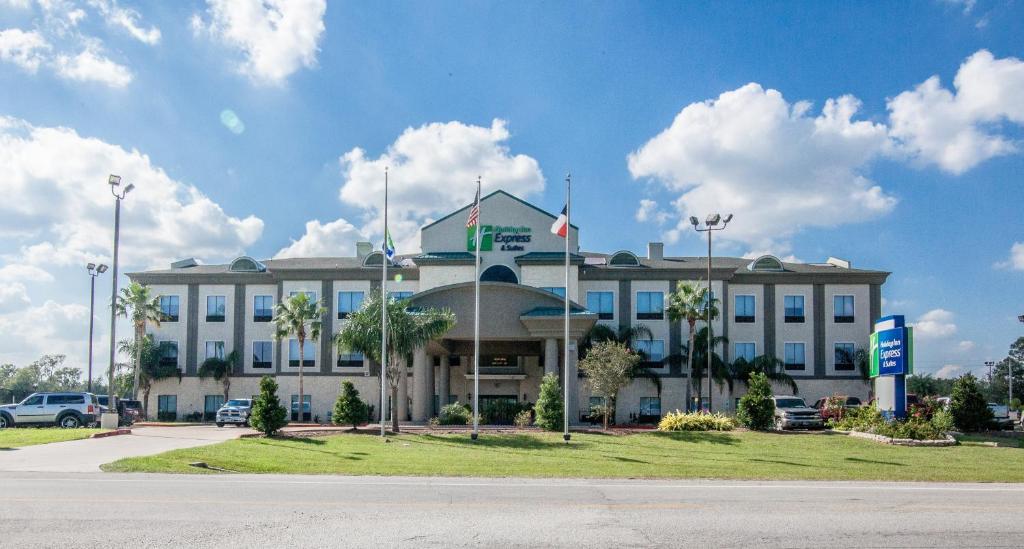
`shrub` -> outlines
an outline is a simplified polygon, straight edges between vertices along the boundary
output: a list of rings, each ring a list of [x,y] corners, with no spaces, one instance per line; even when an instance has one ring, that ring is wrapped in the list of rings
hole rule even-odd
[[[954,381],[950,404],[950,410],[955,426],[962,431],[977,431],[986,429],[992,420],[993,416],[979,387],[976,378],[971,374],[966,374]]]
[[[947,410],[942,410],[940,409],[933,414],[931,421],[932,425],[938,430],[943,433],[947,433],[955,430],[955,423],[952,414]]]
[[[533,420],[533,415],[531,410],[527,409],[521,411],[516,415],[514,423],[517,427],[523,428],[528,427],[532,424]]]
[[[846,411],[846,397],[838,394],[834,394],[826,398],[823,409],[823,417],[827,420],[841,420]]]
[[[442,407],[436,423],[439,425],[467,425],[471,419],[471,413],[467,406],[457,402],[455,402]]]
[[[931,420],[935,413],[942,408],[935,396],[925,396],[916,404],[910,406],[908,410],[908,417],[929,421]]]
[[[729,431],[736,427],[736,420],[720,413],[692,412],[684,412],[677,410],[665,415],[659,422],[657,429],[661,431]]]
[[[359,397],[359,392],[350,381],[343,381],[341,385],[341,391],[336,401],[331,418],[332,423],[336,425],[352,425],[354,430],[358,425],[367,421],[367,406]]]
[[[545,430],[554,431],[562,430],[563,424],[563,401],[560,390],[558,378],[555,374],[549,373],[542,378],[539,395],[535,408],[536,416],[535,424]]]
[[[281,405],[277,393],[278,385],[271,376],[263,376],[260,382],[260,392],[253,404],[250,419],[250,423],[254,429],[263,432],[266,436],[271,436],[287,424],[287,410]]]
[[[939,410],[935,412],[930,420],[924,419],[923,414],[919,416],[910,416],[906,419],[900,420],[887,420],[873,405],[849,410],[842,419],[830,422],[831,426],[836,429],[876,434],[896,438],[920,440],[930,440],[943,439],[948,431],[952,430],[953,423],[951,414],[947,411]]]
[[[750,429],[764,431],[769,430],[773,427],[774,417],[774,404],[770,383],[765,373],[752,373],[749,378],[748,391],[740,400],[737,412],[737,418],[741,424]]]

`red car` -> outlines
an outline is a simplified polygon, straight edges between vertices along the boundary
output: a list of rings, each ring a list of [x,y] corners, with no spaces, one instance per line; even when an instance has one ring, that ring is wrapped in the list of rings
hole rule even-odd
[[[822,419],[826,421],[836,415],[834,411],[827,408],[826,404],[830,397],[823,397],[825,398],[818,399],[812,407],[820,411]],[[843,407],[847,409],[858,408],[863,405],[862,401],[856,397],[846,396],[844,405]]]

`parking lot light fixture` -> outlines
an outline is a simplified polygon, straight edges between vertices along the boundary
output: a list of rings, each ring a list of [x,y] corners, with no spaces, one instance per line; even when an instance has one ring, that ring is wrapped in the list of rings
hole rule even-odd
[[[118,289],[118,260],[119,244],[120,212],[121,202],[134,187],[133,183],[129,184],[118,193],[121,182],[121,176],[111,174],[108,179],[112,194],[115,198],[115,210],[112,273],[111,318],[108,382],[108,412],[116,415],[116,403],[114,399],[114,391],[116,352],[116,304]]]

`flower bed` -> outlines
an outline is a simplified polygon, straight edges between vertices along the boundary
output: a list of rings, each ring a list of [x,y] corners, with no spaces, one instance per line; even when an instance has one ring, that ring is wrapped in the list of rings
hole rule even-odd
[[[852,436],[874,440],[888,444],[915,446],[941,446],[956,445],[956,440],[947,434],[953,429],[952,418],[949,412],[940,410],[923,413],[919,410],[914,410],[907,419],[887,419],[874,407],[868,406],[847,411],[841,418],[829,420],[830,426],[835,430],[848,433]]]
[[[718,413],[713,414],[700,412],[685,413],[678,410],[667,414],[660,421],[657,427],[658,431],[732,431],[736,426],[736,421],[731,417]]]

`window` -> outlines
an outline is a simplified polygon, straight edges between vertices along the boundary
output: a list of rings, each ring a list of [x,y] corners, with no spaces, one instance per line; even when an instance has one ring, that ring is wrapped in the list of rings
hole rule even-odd
[[[834,323],[854,323],[854,296],[850,295],[834,295]]]
[[[735,298],[735,322],[740,323],[751,323],[755,322],[755,296],[751,295],[737,295]]]
[[[224,359],[225,355],[224,350],[224,341],[206,341],[206,352],[205,357],[208,359],[213,358]]]
[[[337,313],[337,319],[344,319],[348,317],[350,313],[357,311],[360,307],[364,298],[364,292],[338,292]]]
[[[661,417],[661,403],[659,397],[640,397],[640,417],[649,416]]]
[[[539,289],[543,290],[550,293],[557,295],[564,299],[566,295],[565,287],[540,287]]]
[[[642,353],[644,362],[651,363],[661,363],[664,358],[664,340],[636,340],[633,345],[635,351]]]
[[[835,370],[840,371],[851,371],[855,369],[854,359],[855,347],[853,343],[836,343],[834,347],[835,363]]]
[[[40,406],[44,404],[44,395],[36,395],[30,397],[26,399],[19,404],[22,406]]]
[[[413,295],[413,291],[394,291],[392,292],[388,292],[388,298],[398,301],[404,300],[409,298]]]
[[[663,292],[637,292],[637,319],[646,320],[662,320],[664,316]]]
[[[49,395],[47,398],[47,404],[50,405],[85,404],[85,396],[80,394],[78,395]]]
[[[364,356],[362,353],[339,353],[337,364],[340,367],[362,367]]]
[[[317,293],[314,291],[292,291],[289,293],[289,297],[293,297],[300,293],[304,293],[307,297],[310,302],[314,302],[317,301]]]
[[[158,410],[157,417],[159,421],[176,421],[177,400],[176,395],[158,395]]]
[[[178,362],[178,343],[175,341],[163,341],[158,344],[158,348],[160,359],[160,365],[172,365],[177,366]]]
[[[226,311],[225,296],[219,296],[211,295],[207,297],[207,305],[206,322],[224,322],[225,320]]]
[[[273,312],[273,297],[269,295],[258,295],[254,297],[254,311],[253,322],[268,322],[272,320]]]
[[[253,341],[253,357],[252,368],[272,368],[273,352],[273,345],[271,341]]]
[[[161,322],[178,322],[179,318],[179,296],[173,295],[169,296],[159,296],[159,304],[161,315]]]
[[[592,312],[597,313],[599,320],[614,320],[614,315],[613,292],[587,292],[587,309]]]
[[[303,348],[302,366],[310,367],[315,365],[315,354],[316,342],[312,341],[305,341]],[[294,367],[299,367],[299,347],[297,339],[289,339],[289,366]]]
[[[214,421],[216,418],[216,411],[224,405],[224,397],[221,393],[216,395],[205,395],[204,400],[204,421]]]
[[[784,343],[784,362],[786,370],[801,370],[805,369],[805,347],[804,343]]]
[[[301,420],[302,421],[311,421],[311,395],[307,394],[303,394],[303,416]],[[291,405],[291,421],[300,421],[298,417],[298,394],[293,394],[290,399]]]
[[[589,396],[589,409],[592,410],[596,407],[604,406],[605,398],[601,396]]]
[[[784,323],[801,323],[805,322],[804,303],[804,295],[786,295],[784,298]]]
[[[756,344],[752,342],[739,342],[734,345],[735,353],[735,360],[744,359],[747,363],[753,362],[754,358],[756,355]]]

